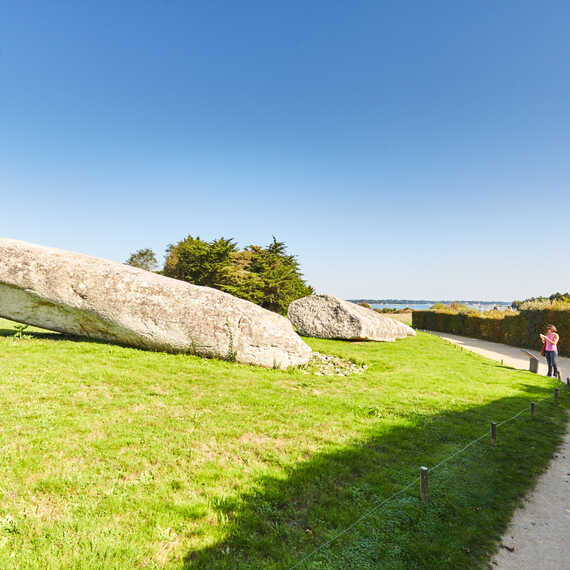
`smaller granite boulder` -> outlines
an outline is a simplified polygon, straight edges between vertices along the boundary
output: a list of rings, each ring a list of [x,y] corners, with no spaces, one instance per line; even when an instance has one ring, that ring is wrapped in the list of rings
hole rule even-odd
[[[312,295],[293,301],[288,308],[288,317],[301,335],[329,339],[392,341],[409,336],[415,336],[415,331],[403,323],[377,313],[372,310],[347,301],[343,301],[331,295]]]

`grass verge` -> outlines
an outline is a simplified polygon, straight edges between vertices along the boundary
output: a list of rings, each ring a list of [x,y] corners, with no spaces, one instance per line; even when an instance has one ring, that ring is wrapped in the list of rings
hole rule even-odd
[[[560,406],[551,402],[553,380],[498,365],[427,334],[394,343],[349,343],[308,339],[314,350],[366,363],[369,367],[362,375],[327,377],[263,369],[190,356],[154,353],[27,330],[28,338],[14,339],[12,323],[0,322],[0,379],[1,447],[0,568],[290,568],[345,529],[374,506],[376,511],[298,566],[304,568],[483,568],[518,502],[545,467],[564,431],[569,397],[563,390]],[[382,501],[417,477],[420,465],[432,466],[488,431],[490,421],[502,421],[544,397],[533,420],[525,413],[499,428],[498,446],[491,447],[486,438],[431,473],[431,504],[422,507],[415,485],[383,505]]]

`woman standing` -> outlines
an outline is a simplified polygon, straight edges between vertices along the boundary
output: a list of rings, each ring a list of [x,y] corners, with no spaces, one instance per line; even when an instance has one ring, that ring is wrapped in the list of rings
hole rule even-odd
[[[540,334],[540,338],[544,345],[544,352],[548,366],[548,371],[547,376],[553,376],[560,378],[557,364],[557,360],[559,336],[556,327],[553,325],[548,325],[547,328],[546,335]]]

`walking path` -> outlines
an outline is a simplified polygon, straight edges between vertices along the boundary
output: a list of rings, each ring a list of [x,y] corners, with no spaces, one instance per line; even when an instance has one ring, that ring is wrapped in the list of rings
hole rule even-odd
[[[491,359],[499,361],[503,360],[505,365],[520,369],[529,370],[529,358],[521,351],[524,350],[534,355],[539,361],[539,374],[546,374],[547,370],[547,366],[543,357],[541,357],[539,352],[531,349],[522,349],[507,345],[445,333],[430,331],[425,331],[438,336],[471,351]],[[570,358],[566,357],[558,357],[558,363],[564,383],[570,374]]]
[[[500,570],[570,570],[570,424],[562,445],[552,460],[547,471],[541,476],[535,489],[526,497],[524,506],[516,511],[502,539],[500,551],[493,559],[491,567]],[[444,333],[432,332],[438,336],[491,359],[502,361],[506,365],[528,370],[529,359],[517,348],[505,345]],[[559,358],[559,364],[564,381],[570,373],[570,358]],[[544,361],[536,351],[529,351],[540,359],[539,373],[547,373]]]

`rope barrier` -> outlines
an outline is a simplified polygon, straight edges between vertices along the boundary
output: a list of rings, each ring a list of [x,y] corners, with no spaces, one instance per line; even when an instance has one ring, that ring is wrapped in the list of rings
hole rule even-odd
[[[300,566],[304,562],[310,558],[315,554],[348,532],[362,521],[381,508],[385,504],[397,496],[403,493],[417,482],[414,480],[407,485],[365,513],[354,522],[342,531],[328,540],[306,556],[289,569],[292,570]]]
[[[319,552],[355,527],[360,523],[393,499],[404,492],[417,483],[419,477],[416,477],[404,487],[379,503],[359,517],[357,520],[331,538],[320,545],[296,563],[295,565],[291,566],[289,570],[293,570],[297,568],[302,564]],[[489,436],[487,432],[486,433],[472,441],[459,450],[445,458],[430,469],[432,471],[438,468],[480,441]],[[529,409],[525,408],[520,411],[516,414],[497,424],[497,426],[501,426],[517,418]],[[535,404],[542,404],[551,398],[544,398],[535,402]]]

